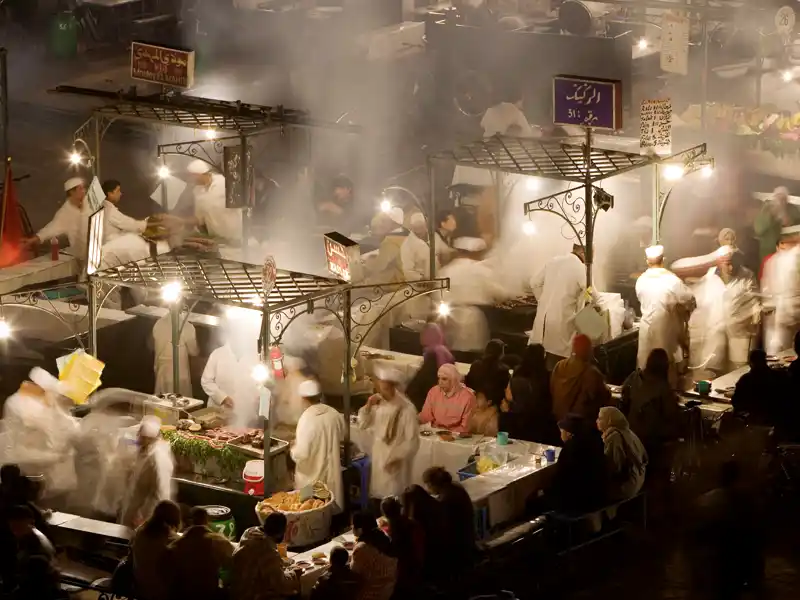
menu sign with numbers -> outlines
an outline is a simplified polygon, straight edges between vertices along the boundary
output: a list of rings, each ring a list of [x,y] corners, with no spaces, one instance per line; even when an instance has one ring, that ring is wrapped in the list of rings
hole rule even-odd
[[[641,102],[640,117],[640,146],[642,154],[655,154],[659,155],[671,153],[672,117],[671,99],[664,100],[645,100]]]
[[[555,76],[553,80],[553,120],[555,125],[571,125],[614,130],[622,128],[622,98],[620,81],[566,76]]]
[[[663,71],[683,75],[688,75],[689,38],[690,28],[690,21],[688,17],[668,13],[664,13],[662,20],[660,66]]]

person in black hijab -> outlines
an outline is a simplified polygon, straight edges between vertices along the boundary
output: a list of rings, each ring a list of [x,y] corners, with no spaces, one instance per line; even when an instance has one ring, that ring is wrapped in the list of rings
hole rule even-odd
[[[483,356],[471,364],[469,371],[464,380],[464,384],[476,393],[483,392],[488,388],[496,387],[502,383],[503,375],[508,373],[508,367],[503,361],[505,350],[505,343],[497,339],[493,339],[488,342],[485,348]]]
[[[505,399],[501,406],[501,412],[499,416],[499,430],[508,432],[511,438],[556,445],[559,443],[559,434],[552,412],[552,401],[550,393],[550,374],[546,367],[546,354],[542,344],[533,344],[526,347],[520,365],[515,369],[509,384],[505,390]]]

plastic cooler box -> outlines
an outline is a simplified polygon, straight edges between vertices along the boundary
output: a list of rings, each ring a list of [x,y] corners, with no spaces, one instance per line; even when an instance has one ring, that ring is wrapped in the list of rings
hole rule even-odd
[[[244,483],[244,492],[249,495],[262,497],[264,494],[264,464],[262,460],[251,460],[246,462],[242,475]]]

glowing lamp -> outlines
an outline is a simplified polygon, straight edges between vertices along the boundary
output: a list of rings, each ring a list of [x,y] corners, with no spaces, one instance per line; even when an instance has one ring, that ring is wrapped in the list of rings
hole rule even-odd
[[[664,167],[663,174],[664,178],[669,181],[676,181],[682,178],[684,174],[684,170],[683,166],[674,164],[669,164]]]
[[[786,70],[782,72],[781,76],[783,81],[787,83],[792,81],[793,79],[793,75],[792,71],[788,70]]]
[[[643,50],[647,49],[648,45],[648,42],[645,37],[638,40],[638,46],[639,50]]]
[[[707,164],[702,167],[701,172],[702,176],[706,178],[708,178],[712,176],[714,172],[714,168],[712,164]]]
[[[535,235],[537,231],[535,224],[530,221],[525,221],[522,226],[522,230],[525,235],[530,236]]]
[[[164,285],[161,290],[161,295],[163,300],[168,303],[173,303],[179,300],[181,295],[182,288],[180,283],[176,282],[172,282]]]
[[[254,366],[252,370],[251,375],[253,379],[257,384],[262,385],[269,381],[270,377],[270,373],[268,368],[264,363],[259,363]]]
[[[77,166],[81,164],[82,160],[82,158],[80,154],[76,152],[72,152],[69,157],[69,161],[73,166]]]
[[[392,209],[393,208],[391,203],[388,199],[384,197],[380,204],[380,208],[382,212],[386,213],[390,213]]]
[[[5,340],[10,338],[12,333],[10,325],[4,319],[0,319],[0,339]]]
[[[439,316],[445,317],[449,316],[450,312],[450,305],[444,302],[441,302],[438,307],[437,310]]]
[[[537,191],[540,187],[540,181],[535,177],[527,177],[525,184],[527,191]]]
[[[217,135],[217,132],[213,129],[209,129],[205,131],[205,136],[207,140],[212,140],[216,139]]]
[[[168,178],[170,175],[170,171],[167,166],[163,165],[158,169],[158,177],[163,180],[164,179]]]

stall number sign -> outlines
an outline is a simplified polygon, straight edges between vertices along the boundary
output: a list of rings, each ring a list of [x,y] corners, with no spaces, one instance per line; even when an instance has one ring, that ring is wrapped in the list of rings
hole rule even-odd
[[[662,19],[660,66],[663,71],[683,75],[688,75],[689,38],[690,28],[690,22],[688,17],[665,13]]]
[[[341,243],[334,240],[327,236],[324,237],[325,245],[326,263],[329,272],[336,277],[350,283],[351,279],[350,264],[347,248]]]
[[[785,34],[791,33],[794,28],[796,19],[796,16],[794,10],[791,6],[783,6],[776,12],[775,19],[775,26],[778,32]]]
[[[615,80],[593,79],[569,76],[555,76],[553,80],[553,121],[555,125],[572,125],[602,129],[616,130],[622,128],[622,104],[621,83]]]
[[[133,42],[131,46],[131,78],[168,86],[183,88],[192,88],[194,81],[195,55],[194,51],[153,45],[140,42]]]
[[[671,100],[645,100],[641,102],[640,117],[640,146],[642,154],[671,154],[672,116]]]

